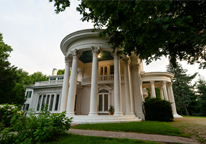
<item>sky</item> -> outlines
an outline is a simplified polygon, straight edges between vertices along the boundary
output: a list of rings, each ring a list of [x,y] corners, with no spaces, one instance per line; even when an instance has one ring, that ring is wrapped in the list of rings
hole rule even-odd
[[[52,68],[64,69],[65,65],[64,60],[64,56],[60,49],[60,44],[63,38],[69,34],[78,30],[93,28],[93,24],[89,22],[81,22],[81,15],[76,11],[79,1],[75,0],[70,0],[72,5],[63,12],[57,15],[54,10],[54,3],[50,3],[49,0],[0,0],[0,31],[3,35],[3,39],[6,44],[10,45],[13,49],[10,56],[9,60],[11,64],[21,68],[31,74],[35,72],[40,71],[47,75],[52,75]],[[164,57],[160,58],[162,59],[153,62],[146,66],[144,63],[144,68],[145,72],[166,71],[166,67],[169,63],[168,59]],[[206,78],[205,70],[199,70],[197,64],[193,65],[187,65],[187,62],[179,62],[182,64],[183,68],[188,70],[187,74],[191,75],[197,72]],[[199,77],[197,76],[194,81],[198,80]]]

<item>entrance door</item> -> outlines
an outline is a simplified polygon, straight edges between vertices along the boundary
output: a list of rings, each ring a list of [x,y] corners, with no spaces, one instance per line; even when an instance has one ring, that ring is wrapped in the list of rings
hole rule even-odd
[[[109,93],[99,93],[99,108],[98,106],[99,113],[108,113],[109,105]]]

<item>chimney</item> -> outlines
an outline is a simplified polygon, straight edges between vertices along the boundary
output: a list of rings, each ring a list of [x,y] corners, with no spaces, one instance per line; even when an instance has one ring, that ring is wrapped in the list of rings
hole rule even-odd
[[[52,73],[52,75],[57,75],[57,69],[55,68],[53,68]]]

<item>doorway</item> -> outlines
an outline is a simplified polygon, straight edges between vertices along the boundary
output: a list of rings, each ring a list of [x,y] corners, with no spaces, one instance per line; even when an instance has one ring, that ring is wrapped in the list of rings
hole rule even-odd
[[[106,90],[101,90],[100,92],[99,90],[98,99],[99,97],[98,102],[99,100],[98,105],[99,103],[98,108],[98,112],[101,113],[108,113],[110,102],[109,92]]]

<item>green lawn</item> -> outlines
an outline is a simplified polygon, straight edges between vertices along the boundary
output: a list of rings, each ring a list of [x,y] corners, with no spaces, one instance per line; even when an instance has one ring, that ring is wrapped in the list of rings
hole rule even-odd
[[[206,116],[184,116],[182,117],[194,118],[206,118]]]
[[[178,128],[173,127],[167,123],[165,122],[147,121],[144,121],[140,122],[135,122],[117,123],[109,123],[91,124],[83,124],[72,127],[70,128],[79,129],[84,129],[97,130],[114,131],[131,132],[143,133],[150,134],[154,134],[169,135],[180,136],[184,136]]]
[[[90,136],[84,136],[72,134],[65,133],[63,134],[62,134],[58,137],[56,141],[49,142],[49,144],[118,144],[116,143],[121,144],[135,144],[133,143],[138,144],[159,144],[155,142],[149,142],[138,140],[127,139],[111,138],[98,137]]]

